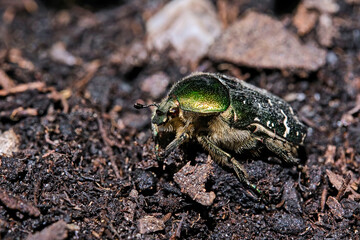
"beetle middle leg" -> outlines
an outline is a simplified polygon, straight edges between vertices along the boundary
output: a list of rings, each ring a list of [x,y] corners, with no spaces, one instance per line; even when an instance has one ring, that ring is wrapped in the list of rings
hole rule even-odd
[[[248,188],[253,190],[258,194],[265,200],[266,200],[263,196],[262,192],[256,187],[256,185],[250,183],[248,179],[246,171],[240,163],[228,153],[223,150],[214,144],[208,137],[204,136],[198,136],[197,138],[200,143],[214,158],[217,162],[228,167],[233,168],[240,182],[244,183]]]

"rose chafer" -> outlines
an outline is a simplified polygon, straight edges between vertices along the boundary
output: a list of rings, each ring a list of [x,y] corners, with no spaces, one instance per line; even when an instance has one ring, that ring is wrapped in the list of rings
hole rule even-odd
[[[161,132],[175,132],[175,139],[168,144],[161,157],[165,157],[184,142],[191,140],[197,141],[208,151],[215,161],[222,165],[228,166],[234,170],[239,180],[248,187],[260,193],[256,186],[250,183],[245,170],[242,166],[230,153],[240,154],[246,151],[253,155],[258,155],[262,148],[266,148],[278,156],[286,163],[293,164],[298,163],[298,148],[303,145],[306,136],[307,128],[299,121],[290,105],[283,100],[271,94],[267,91],[256,87],[238,79],[220,74],[206,73],[194,73],[182,79],[173,86],[166,97],[158,104],[147,105],[135,104],[136,108],[155,106],[151,121],[153,135],[158,149],[158,142]]]

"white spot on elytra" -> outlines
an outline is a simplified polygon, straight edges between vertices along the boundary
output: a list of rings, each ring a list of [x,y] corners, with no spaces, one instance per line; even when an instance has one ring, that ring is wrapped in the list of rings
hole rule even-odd
[[[302,134],[303,136],[302,137],[302,141],[301,142],[303,143],[306,136],[306,134]]]
[[[283,111],[284,110],[280,110],[283,115],[284,115],[284,119],[283,123],[285,127],[285,131],[283,137],[287,138],[285,137],[290,133],[290,129],[288,125],[287,124],[288,117],[286,115]]]
[[[300,135],[299,134],[298,130],[296,133],[296,136]]]
[[[289,107],[289,109],[292,115],[294,115],[294,111],[293,111],[292,107]]]
[[[270,126],[270,121],[267,121],[267,126],[270,127],[269,124]]]
[[[255,116],[254,121],[260,121],[260,120],[257,116],[256,118]]]
[[[268,102],[270,106],[274,106],[273,105],[270,99],[268,99]]]
[[[246,100],[244,100],[243,103],[246,104]]]

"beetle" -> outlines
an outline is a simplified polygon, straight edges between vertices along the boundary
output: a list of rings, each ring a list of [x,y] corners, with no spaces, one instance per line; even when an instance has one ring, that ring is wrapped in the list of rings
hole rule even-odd
[[[192,140],[198,141],[209,153],[216,162],[229,167],[234,170],[239,180],[248,187],[261,194],[255,185],[249,182],[246,171],[239,161],[234,158],[231,153],[241,154],[246,151],[253,155],[257,156],[262,149],[266,148],[282,159],[285,163],[292,164],[298,163],[299,147],[303,146],[307,131],[307,127],[300,122],[290,105],[280,98],[263,89],[254,86],[236,78],[216,73],[210,73],[196,72],[182,79],[173,86],[166,97],[158,104],[143,105],[138,103],[133,106],[139,109],[154,106],[151,122],[152,133],[156,144],[156,150],[159,146],[158,143],[160,132],[175,132],[175,137],[167,146],[161,156],[163,158],[170,154],[173,150],[185,142]]]

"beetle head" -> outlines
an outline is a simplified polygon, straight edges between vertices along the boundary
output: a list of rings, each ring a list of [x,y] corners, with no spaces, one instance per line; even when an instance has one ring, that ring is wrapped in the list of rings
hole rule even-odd
[[[179,116],[179,103],[176,99],[168,98],[161,102],[159,106],[154,110],[151,122],[156,125],[160,125],[164,124],[170,120]]]
[[[201,114],[215,114],[226,111],[230,104],[230,95],[229,90],[221,80],[221,75],[206,73],[194,73],[187,77],[182,79],[172,87],[167,97],[159,104],[142,105],[137,103],[134,107],[138,109],[153,106],[157,107],[153,110],[152,120],[152,124],[157,126],[165,124],[170,120],[179,116],[180,111],[183,111]]]

